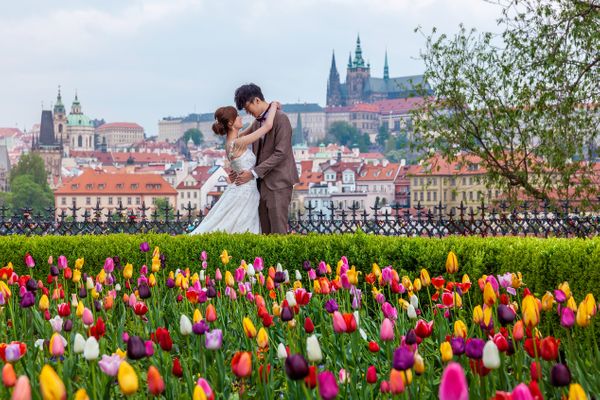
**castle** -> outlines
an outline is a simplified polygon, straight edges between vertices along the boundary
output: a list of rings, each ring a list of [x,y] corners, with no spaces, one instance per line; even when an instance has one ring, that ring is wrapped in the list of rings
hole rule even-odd
[[[382,100],[413,97],[418,95],[417,86],[425,83],[421,75],[390,78],[388,60],[386,51],[383,78],[371,77],[370,64],[364,60],[359,35],[357,39],[354,60],[351,53],[349,57],[345,83],[341,83],[336,64],[335,53],[333,53],[327,87],[327,107],[347,106],[360,103],[371,103]]]

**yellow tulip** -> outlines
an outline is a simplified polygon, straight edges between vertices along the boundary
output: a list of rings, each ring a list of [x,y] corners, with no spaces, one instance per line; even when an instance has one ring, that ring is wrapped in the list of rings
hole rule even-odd
[[[226,271],[225,274],[225,281],[226,285],[230,287],[234,287],[235,281],[235,280],[231,272],[230,271]]]
[[[134,393],[138,390],[139,384],[137,375],[133,367],[125,360],[123,360],[120,365],[118,371],[118,381],[122,394],[129,395]]]
[[[268,347],[268,342],[269,338],[267,332],[264,327],[261,327],[258,332],[257,337],[257,342],[259,347],[264,349],[264,348]]]
[[[248,338],[253,338],[257,335],[257,331],[251,319],[247,317],[246,316],[243,320],[243,326],[244,332]]]
[[[570,385],[569,390],[568,400],[587,400],[587,396],[581,385],[577,383],[574,383]]]
[[[595,315],[597,311],[597,306],[595,300],[595,299],[592,293],[588,293],[583,301],[586,303],[587,313],[590,317]]]
[[[454,324],[454,335],[455,337],[459,337],[466,338],[467,334],[467,328],[465,324],[462,320],[456,320]]]
[[[106,280],[107,275],[105,270],[103,268],[98,274],[96,278],[97,282],[104,284]]]
[[[426,269],[422,269],[420,273],[420,279],[424,287],[428,287],[430,285],[431,281],[430,276],[427,270]]]
[[[457,307],[462,307],[462,297],[458,294],[460,293],[454,292],[453,296],[454,300],[454,305]]]
[[[66,390],[65,386],[63,382],[52,367],[48,365],[44,365],[41,372],[39,379],[40,388],[43,400],[66,400],[67,396]]]
[[[451,345],[448,341],[443,341],[440,346],[440,350],[442,362],[447,362],[451,361],[453,357],[453,353]]]
[[[570,296],[566,303],[566,307],[570,309],[574,312],[578,311],[577,310],[577,304],[573,296]]]
[[[48,295],[43,294],[40,298],[39,302],[38,307],[41,311],[45,311],[48,310],[50,303],[49,305],[49,300],[47,296]]]
[[[157,282],[155,275],[152,272],[148,277],[148,285],[149,287],[153,287],[156,286]]]
[[[378,279],[381,275],[381,270],[377,263],[373,263],[372,267],[372,271],[371,271]]]
[[[80,258],[78,258],[75,263],[75,269],[79,270],[82,269],[82,268],[84,264],[84,258],[82,257]]]
[[[483,309],[483,321],[484,325],[488,327],[491,325],[492,319],[492,307],[487,307]]]
[[[95,287],[91,289],[90,293],[93,299],[97,299],[99,296],[100,295],[95,288]]]
[[[418,375],[422,375],[425,371],[425,367],[423,358],[421,357],[419,353],[415,353],[414,369],[416,374]]]
[[[75,283],[79,283],[81,279],[81,270],[77,269],[73,271],[72,277],[72,281]]]
[[[464,284],[468,283],[472,283],[471,282],[470,278],[468,274],[464,274],[462,277],[461,283],[462,282]]]
[[[80,318],[82,317],[85,307],[82,301],[80,300],[78,303],[76,310],[76,316]]]
[[[483,295],[484,301],[488,306],[492,306],[496,301],[497,297],[495,292],[490,282],[488,280],[485,285]]]
[[[516,289],[517,288],[521,287],[523,283],[522,280],[522,276],[521,272],[517,272],[516,275],[514,272],[512,275],[512,287]]]
[[[0,293],[2,293],[5,299],[9,299],[7,298],[11,297],[11,291],[7,284],[3,281],[0,280]]]
[[[201,386],[197,385],[196,385],[193,392],[193,400],[207,400],[206,394],[205,393]]]
[[[586,301],[582,301],[577,309],[576,316],[576,322],[579,327],[585,327],[589,326],[590,322],[590,318],[587,311],[587,306],[585,302]]]
[[[160,271],[161,263],[160,258],[157,256],[152,258],[151,269],[151,271],[155,273],[159,271]]]
[[[448,254],[446,262],[446,269],[447,273],[452,274],[454,274],[458,272],[458,262],[456,254],[452,251],[451,250]]]
[[[199,309],[195,309],[193,316],[193,321],[194,323],[198,323],[203,320],[203,317],[201,312]]]
[[[398,303],[402,309],[406,311],[409,308],[407,307],[411,304],[408,301],[402,298],[399,298],[398,301]]]
[[[534,296],[528,295],[523,299],[522,304],[522,311],[524,324],[529,327],[535,326],[539,323],[540,315],[537,301]]]
[[[477,306],[473,308],[473,316],[472,318],[474,323],[479,324],[483,321],[483,310],[481,306],[479,305],[477,305]]]
[[[81,388],[75,393],[74,400],[89,400],[89,397],[85,389],[83,388]]]
[[[352,268],[348,270],[347,271],[346,273],[350,284],[355,285],[355,286],[358,285],[358,276],[359,272],[356,271],[356,267],[354,266],[352,266]]]
[[[412,287],[412,283],[409,277],[405,275],[405,276],[402,277],[401,282],[404,287],[408,290]]]
[[[153,258],[156,257],[160,257],[160,251],[159,246],[155,246],[154,250],[153,248],[153,252],[152,256]]]
[[[553,307],[554,301],[554,297],[551,292],[546,292],[542,298],[542,310],[544,311],[548,311],[552,309]]]
[[[117,354],[121,359],[125,359],[127,355],[126,351],[122,350],[119,348],[118,347],[114,354]]]
[[[419,292],[421,290],[422,286],[422,284],[420,278],[416,277],[413,284],[413,288],[415,292]]]
[[[321,293],[321,286],[319,280],[318,281],[317,279],[313,281],[313,291],[316,293]]]
[[[127,263],[123,269],[123,277],[126,279],[131,279],[133,274],[133,265],[129,263]]]
[[[280,316],[281,312],[281,308],[279,304],[277,302],[273,302],[272,307],[272,312],[274,316]],[[315,282],[317,282],[316,280]]]
[[[220,256],[221,262],[225,265],[227,265],[230,261],[232,257],[228,254],[227,250],[223,250],[223,251]]]

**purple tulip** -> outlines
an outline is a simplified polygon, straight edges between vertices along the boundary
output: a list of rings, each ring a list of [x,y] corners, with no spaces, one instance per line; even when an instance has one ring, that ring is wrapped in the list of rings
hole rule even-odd
[[[393,355],[393,360],[392,364],[394,369],[401,371],[409,369],[414,365],[414,353],[410,350],[408,346],[399,346],[395,351]]]
[[[279,284],[284,283],[286,279],[285,274],[283,271],[277,271],[275,274],[274,278],[274,282]]]
[[[192,330],[195,334],[200,335],[204,334],[209,330],[209,326],[208,324],[205,320],[201,320],[201,321],[192,325]]]
[[[571,374],[569,369],[566,365],[561,363],[557,363],[552,367],[550,379],[552,385],[558,387],[567,386],[571,381]]]
[[[285,371],[289,378],[293,380],[300,380],[304,378],[308,375],[309,371],[308,364],[304,357],[300,354],[295,354],[287,357],[285,361]]]
[[[485,340],[477,338],[473,338],[468,340],[465,347],[465,352],[468,357],[474,359],[481,359],[483,355],[483,348],[485,345]]]
[[[102,372],[109,376],[117,376],[118,370],[120,365],[122,361],[119,355],[115,354],[109,356],[107,355],[103,355],[101,360],[97,362]]]
[[[58,276],[59,274],[59,270],[57,266],[53,265],[51,266],[50,267],[50,275],[54,277]]]
[[[103,267],[105,271],[105,272],[109,273],[113,272],[114,268],[114,260],[110,257],[109,257],[105,259],[105,262]]]
[[[68,319],[63,322],[63,327],[62,327],[65,332],[69,332],[72,330],[73,326],[73,321],[70,319]]]
[[[567,307],[563,307],[561,312],[561,316],[560,321],[561,325],[566,328],[570,328],[574,325],[575,321],[575,314],[571,309]]]
[[[460,364],[451,361],[444,370],[439,388],[438,394],[439,400],[468,400],[469,398],[468,386],[464,371]]]
[[[25,286],[28,291],[35,292],[38,288],[37,281],[33,279],[28,279]]]
[[[465,342],[464,338],[460,337],[454,337],[450,339],[450,342],[453,354],[459,356],[457,355],[462,355],[465,351]]]
[[[138,336],[129,336],[127,343],[127,355],[130,359],[137,360],[142,358],[146,356],[146,346],[143,340]]]
[[[140,251],[146,253],[144,252],[148,252],[150,249],[148,242],[142,242],[140,245]]]
[[[306,260],[303,263],[303,270],[307,272],[311,269],[311,265],[310,261]]]
[[[327,312],[331,314],[339,309],[337,302],[333,299],[329,299],[325,304],[324,306]]]
[[[205,335],[205,345],[206,349],[213,350],[217,350],[221,348],[223,340],[223,335],[222,330],[218,329],[214,329],[209,331]]]
[[[35,303],[35,298],[34,293],[26,291],[22,298],[21,297],[20,306],[23,308],[28,308],[34,305]]]
[[[409,345],[413,345],[417,343],[418,339],[417,338],[416,331],[415,333],[414,329],[410,329],[407,333],[405,339],[405,343]]]
[[[516,316],[516,314],[512,308],[506,305],[502,304],[501,303],[498,307],[498,318],[502,326],[504,326],[513,322]]]
[[[283,306],[285,307],[282,307],[280,315],[281,320],[285,322],[292,320],[294,318],[294,314],[293,310],[289,307],[287,306]]]
[[[330,371],[324,371],[319,373],[317,377],[318,383],[319,393],[321,397],[325,400],[332,400],[338,395],[339,389],[336,378],[334,373]]]
[[[217,292],[215,287],[213,286],[215,285],[211,285],[207,287],[207,289],[206,294],[208,298],[214,298],[217,296]]]
[[[139,297],[143,299],[147,299],[147,298],[151,297],[151,293],[150,289],[146,283],[142,283],[138,288]]]
[[[82,298],[82,299],[87,297],[87,291],[85,286],[82,286],[79,291],[79,297]]]

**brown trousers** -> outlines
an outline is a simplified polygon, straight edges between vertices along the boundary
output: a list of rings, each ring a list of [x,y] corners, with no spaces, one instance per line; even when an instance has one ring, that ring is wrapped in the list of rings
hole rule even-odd
[[[293,187],[271,190],[263,183],[260,188],[259,216],[261,228],[263,234],[286,234],[288,231],[288,211],[292,195]]]

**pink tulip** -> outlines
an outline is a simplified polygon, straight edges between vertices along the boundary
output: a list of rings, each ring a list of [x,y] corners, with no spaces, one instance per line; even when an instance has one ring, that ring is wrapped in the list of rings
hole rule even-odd
[[[197,382],[197,386],[200,386],[203,390],[207,399],[214,398],[212,389],[207,381],[203,378],[199,378]]]
[[[264,263],[262,258],[258,257],[254,260],[253,264],[255,271],[258,272],[262,271],[264,267]]]
[[[385,302],[382,306],[382,311],[385,317],[394,320],[398,319],[397,318],[397,309],[387,302]]]
[[[515,400],[534,400],[532,396],[528,386],[526,384],[522,383],[521,383],[513,390],[512,395],[512,399]]]
[[[216,281],[220,281],[224,278],[222,278],[222,274],[219,268],[217,268],[215,272],[215,279]]]
[[[463,369],[460,364],[451,361],[445,368],[442,376],[438,394],[440,400],[469,400],[468,386]]]
[[[574,325],[575,321],[575,315],[573,311],[570,308],[566,307],[562,307],[560,322],[563,327],[570,328]]]
[[[380,339],[383,341],[393,341],[394,339],[394,326],[393,322],[389,319],[385,318],[382,323],[380,329]]]
[[[64,344],[63,339],[60,334],[55,332],[52,336],[50,340],[49,346],[50,352],[53,356],[58,357],[62,356],[64,354],[65,348]]]
[[[84,325],[91,326],[94,322],[93,315],[91,311],[86,307],[83,312],[82,317],[82,321]]]
[[[30,382],[27,376],[21,375],[17,380],[15,385],[13,391],[11,399],[16,400],[31,400],[31,389]]]
[[[35,267],[35,262],[32,256],[28,253],[27,253],[25,257],[25,263],[27,267],[31,268]]]
[[[67,258],[63,255],[62,255],[58,257],[58,268],[61,269],[61,270],[66,268],[67,266]]]
[[[347,328],[346,322],[345,321],[342,315],[339,311],[335,311],[333,314],[333,323],[334,331],[337,333],[342,333],[346,332]]]
[[[109,356],[104,354],[98,364],[102,372],[110,376],[117,376],[118,370],[122,360],[120,356],[116,354]]]
[[[335,375],[330,371],[324,371],[319,373],[317,378],[318,382],[319,392],[320,396],[325,400],[334,399],[337,395],[339,391]]]
[[[154,350],[153,343],[151,340],[149,340],[145,341],[146,356],[150,357],[154,354]]]

